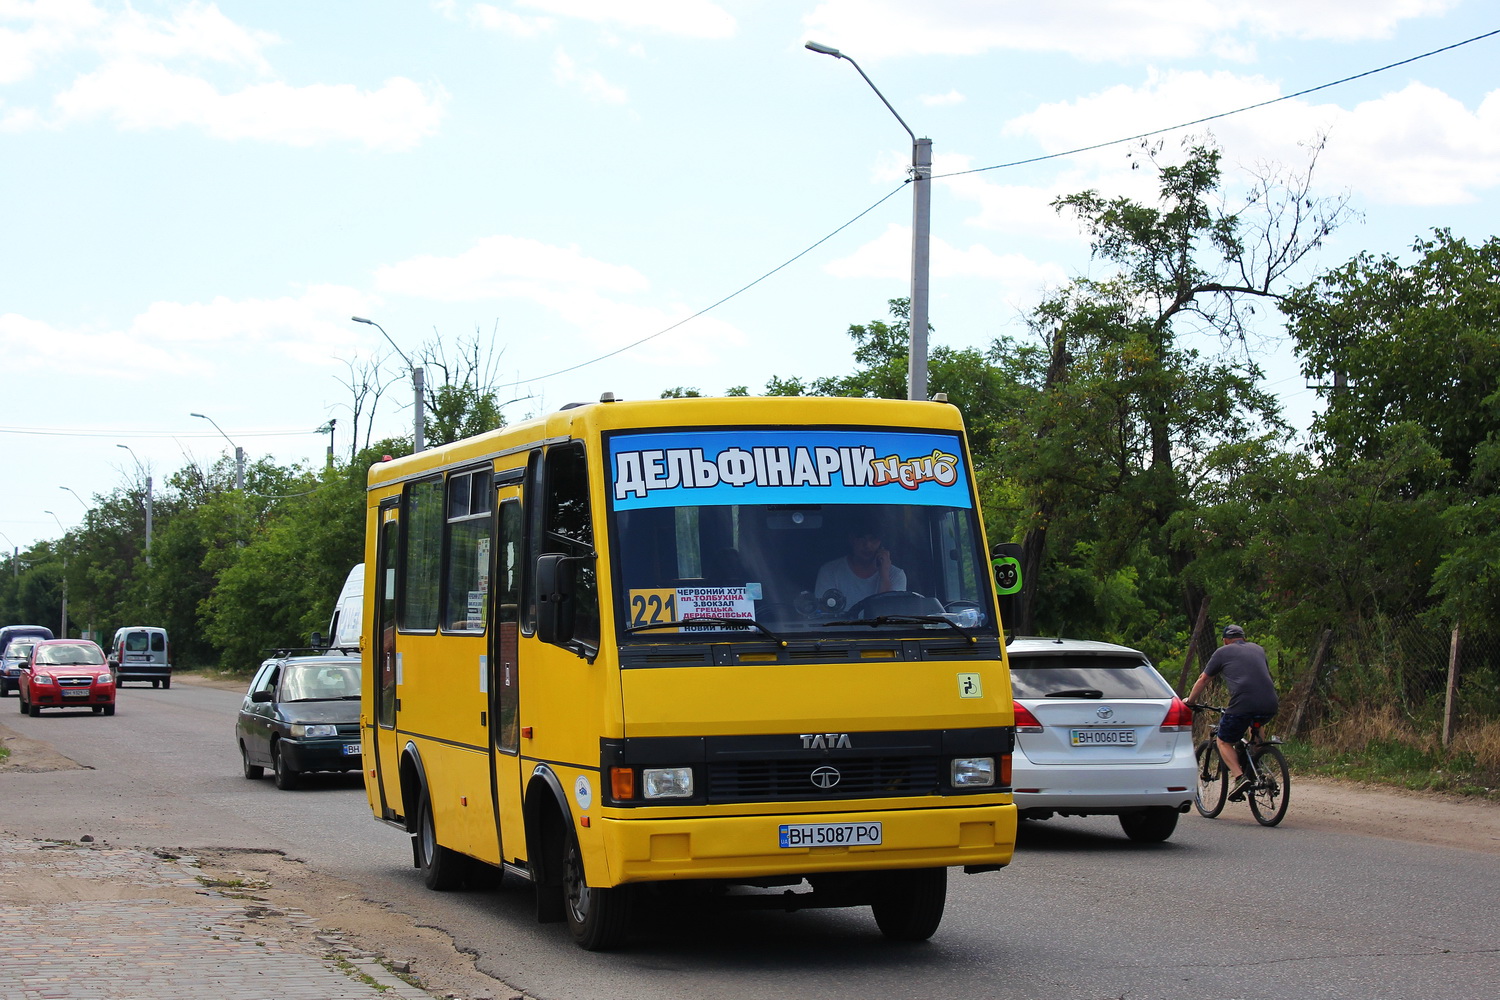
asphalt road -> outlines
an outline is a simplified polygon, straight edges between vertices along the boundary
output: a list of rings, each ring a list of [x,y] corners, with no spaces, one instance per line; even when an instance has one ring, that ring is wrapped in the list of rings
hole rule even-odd
[[[1111,819],[1075,819],[1023,824],[1016,863],[1001,873],[952,876],[944,926],[926,945],[893,946],[881,939],[867,910],[739,913],[647,913],[626,951],[592,955],[574,947],[564,927],[533,922],[529,888],[509,879],[497,892],[432,893],[423,888],[402,833],[372,820],[356,778],[315,777],[296,793],[243,779],[232,736],[238,693],[179,682],[167,691],[127,686],[115,717],[47,712],[35,720],[17,713],[15,697],[0,701],[6,725],[26,737],[46,741],[86,769],[0,776],[0,827],[21,836],[73,839],[88,835],[118,844],[187,849],[236,847],[281,850],[320,871],[357,882],[370,897],[448,932],[459,947],[475,952],[480,969],[541,1000],[712,997],[842,1000],[846,998],[1303,998],[1491,1000],[1500,995],[1500,940],[1492,918],[1500,890],[1500,859],[1497,855],[1298,827],[1295,788],[1288,820],[1275,830],[1256,827],[1242,804],[1214,822],[1188,814],[1165,845],[1132,845]]]

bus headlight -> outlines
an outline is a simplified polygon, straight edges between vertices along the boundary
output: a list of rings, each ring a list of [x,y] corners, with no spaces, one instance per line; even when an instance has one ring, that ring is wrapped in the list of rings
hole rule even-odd
[[[692,767],[674,767],[672,768],[643,768],[641,773],[645,799],[684,798],[692,797],[694,793]]]
[[[995,783],[995,761],[993,757],[976,757],[972,758],[956,758],[951,762],[950,781],[953,788],[967,788],[992,787]]]

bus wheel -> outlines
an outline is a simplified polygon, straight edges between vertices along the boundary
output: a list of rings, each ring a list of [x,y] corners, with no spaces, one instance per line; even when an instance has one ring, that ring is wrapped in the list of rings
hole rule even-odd
[[[459,887],[463,881],[466,857],[437,843],[431,798],[424,786],[421,795],[419,810],[418,831],[416,835],[418,864],[422,872],[425,885],[434,891],[445,891]]]
[[[562,869],[562,883],[565,917],[575,941],[588,951],[608,950],[619,945],[625,937],[630,915],[630,894],[628,886],[604,889],[591,887],[587,884],[581,852],[576,835],[569,831],[566,837]]]
[[[929,939],[936,931],[942,919],[946,896],[947,868],[935,868],[891,871],[882,876],[872,910],[879,929],[886,938],[897,941],[917,942]]]

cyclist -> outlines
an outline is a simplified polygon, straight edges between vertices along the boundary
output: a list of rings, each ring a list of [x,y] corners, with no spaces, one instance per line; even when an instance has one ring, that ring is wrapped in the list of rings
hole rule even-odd
[[[1216,737],[1221,756],[1231,773],[1233,780],[1229,794],[1231,800],[1241,800],[1250,781],[1243,772],[1236,745],[1252,723],[1269,721],[1278,711],[1279,702],[1269,670],[1266,652],[1260,645],[1247,641],[1242,627],[1231,623],[1223,629],[1221,646],[1209,659],[1185,700],[1189,707],[1197,707],[1198,698],[1214,677],[1222,675],[1230,693],[1229,702],[1219,722]]]

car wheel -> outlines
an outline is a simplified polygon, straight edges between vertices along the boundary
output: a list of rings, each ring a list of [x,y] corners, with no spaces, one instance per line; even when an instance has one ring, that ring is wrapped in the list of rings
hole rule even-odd
[[[1166,841],[1173,833],[1178,821],[1178,811],[1171,806],[1147,807],[1139,812],[1120,814],[1119,820],[1123,830],[1130,840],[1145,843],[1158,843]]]
[[[103,707],[103,715],[108,716],[113,716],[115,713],[115,704],[110,704]]]
[[[41,707],[33,703],[28,703],[26,706],[26,711],[29,717],[38,717],[41,711]]]
[[[573,937],[580,946],[589,951],[607,950],[618,946],[627,934],[630,917],[630,887],[595,888],[588,885],[579,845],[575,834],[569,828],[564,847],[562,871],[562,886],[565,917]]]
[[[884,937],[892,940],[910,942],[926,941],[935,933],[941,921],[946,901],[947,868],[934,868],[892,871],[879,876],[881,884],[871,910]]]
[[[292,790],[298,787],[300,780],[301,773],[288,763],[280,751],[279,744],[273,744],[271,752],[275,786],[281,790]]]
[[[152,680],[152,687],[155,689],[159,689],[161,684],[160,680]]]
[[[18,710],[23,714],[27,714],[27,707],[23,692],[22,694],[18,688],[17,696]]]
[[[424,786],[418,808],[418,828],[416,836],[416,857],[426,886],[435,891],[446,891],[457,888],[463,883],[467,859],[464,855],[440,845],[436,839],[435,823],[430,796]]]
[[[171,685],[171,678],[164,678],[161,683],[163,689],[170,689]]]
[[[242,765],[243,775],[246,779],[255,780],[262,778],[264,771],[263,765],[252,765],[249,761],[248,756],[248,752],[242,740],[240,746],[240,750],[242,758]]]
[[[102,714],[103,710],[103,706],[92,706],[92,713],[96,715]]]

